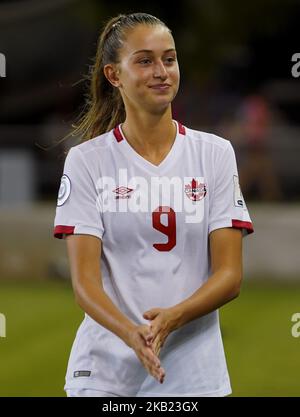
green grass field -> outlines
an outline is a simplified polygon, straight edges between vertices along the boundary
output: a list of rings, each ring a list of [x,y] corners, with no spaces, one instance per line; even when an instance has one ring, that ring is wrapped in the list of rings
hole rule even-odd
[[[77,328],[83,317],[83,313],[75,303],[71,288],[68,283],[50,282],[29,283],[0,283],[0,312],[6,315],[6,338],[0,338],[0,396],[65,396],[63,389],[66,366],[70,350]],[[293,313],[300,312],[300,286],[293,284],[263,284],[248,282],[243,285],[241,296],[221,309],[221,324],[226,355],[234,396],[300,396],[300,339],[291,336],[291,318]]]

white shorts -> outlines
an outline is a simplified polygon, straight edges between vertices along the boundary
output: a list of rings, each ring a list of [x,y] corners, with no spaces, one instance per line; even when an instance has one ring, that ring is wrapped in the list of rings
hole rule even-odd
[[[81,389],[67,389],[66,391],[67,397],[120,397],[119,395],[109,392],[91,389],[85,389],[79,388]]]

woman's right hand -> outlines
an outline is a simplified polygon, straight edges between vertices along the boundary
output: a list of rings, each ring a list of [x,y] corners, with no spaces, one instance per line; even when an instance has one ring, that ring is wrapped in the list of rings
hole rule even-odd
[[[165,375],[165,371],[161,366],[160,360],[153,351],[151,345],[153,335],[152,337],[150,326],[146,325],[137,325],[131,329],[128,333],[128,344],[135,352],[142,364],[150,374],[155,378],[161,383],[163,383]]]
[[[149,324],[138,325],[130,320],[113,302],[111,298],[107,295],[103,287],[101,269],[101,265],[99,261],[102,253],[102,241],[95,236],[87,235],[69,235],[67,238],[69,256],[72,274],[72,283],[76,300],[80,307],[92,318],[97,322],[122,339],[127,345],[133,349],[143,365],[150,374],[161,382],[163,382],[164,372],[160,365],[160,361],[154,352],[151,343],[147,344],[148,338],[151,330]]]

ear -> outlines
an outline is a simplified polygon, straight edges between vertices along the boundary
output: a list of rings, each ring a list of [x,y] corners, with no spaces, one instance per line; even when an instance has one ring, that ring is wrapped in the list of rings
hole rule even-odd
[[[104,66],[103,71],[105,76],[110,83],[115,87],[120,87],[121,83],[120,82],[119,75],[119,71],[116,65],[110,64],[108,64]]]

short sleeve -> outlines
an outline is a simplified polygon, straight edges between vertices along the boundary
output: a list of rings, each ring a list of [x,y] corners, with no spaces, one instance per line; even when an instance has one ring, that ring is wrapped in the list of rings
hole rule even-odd
[[[215,162],[215,176],[214,187],[212,195],[212,200],[210,203],[208,232],[209,233],[218,228],[231,227],[241,229],[244,236],[253,232],[254,231],[251,219],[239,185],[239,178],[234,150],[230,142],[226,141],[226,148],[218,154],[217,160]]]
[[[93,235],[101,239],[103,235],[104,230],[101,212],[95,184],[89,171],[82,151],[76,147],[70,149],[66,158],[62,177],[58,194],[56,213],[54,223],[54,237],[61,239],[65,238],[68,234],[86,234]]]

